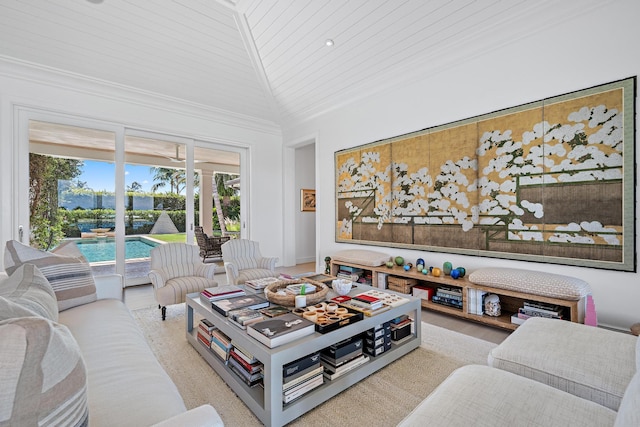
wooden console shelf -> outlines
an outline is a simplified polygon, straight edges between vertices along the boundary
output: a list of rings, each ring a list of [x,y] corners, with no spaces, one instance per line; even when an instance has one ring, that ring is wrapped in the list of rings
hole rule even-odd
[[[399,266],[395,265],[391,268],[384,266],[373,267],[331,260],[331,275],[336,276],[341,266],[352,267],[372,272],[372,287],[385,287],[385,283],[380,281],[385,277],[392,276],[418,280],[418,286],[436,288],[441,285],[457,287],[462,289],[463,304],[461,308],[450,307],[427,300],[422,298],[421,306],[427,309],[444,313],[508,330],[514,330],[519,326],[511,322],[511,315],[518,312],[518,308],[523,306],[524,301],[538,302],[556,305],[564,308],[565,318],[573,322],[584,323],[585,307],[586,303],[584,298],[577,301],[559,299],[473,284],[466,278],[454,279],[449,276],[444,276],[435,277],[430,274],[425,275],[414,268],[408,271]],[[469,289],[475,289],[485,291],[500,296],[502,315],[497,317],[469,313],[467,307]]]

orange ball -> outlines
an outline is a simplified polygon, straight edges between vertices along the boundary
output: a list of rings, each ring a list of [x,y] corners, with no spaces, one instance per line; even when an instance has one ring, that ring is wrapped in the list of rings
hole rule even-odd
[[[431,272],[433,276],[438,277],[441,275],[441,270],[439,268],[435,267],[434,267]]]

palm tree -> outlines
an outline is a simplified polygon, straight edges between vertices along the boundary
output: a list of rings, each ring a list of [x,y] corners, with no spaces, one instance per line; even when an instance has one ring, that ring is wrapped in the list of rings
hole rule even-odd
[[[151,191],[155,192],[159,189],[165,187],[168,183],[170,187],[170,193],[179,194],[183,191],[186,185],[186,180],[185,171],[181,169],[176,169],[157,167],[150,167],[151,171],[153,174],[153,181],[156,183],[151,187]]]

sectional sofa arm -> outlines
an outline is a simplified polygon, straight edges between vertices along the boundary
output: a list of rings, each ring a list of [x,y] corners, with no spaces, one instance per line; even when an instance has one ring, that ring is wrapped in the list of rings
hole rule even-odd
[[[95,286],[96,284],[97,299],[117,299],[121,301],[123,300],[123,277],[119,274],[110,274],[108,275],[94,276]]]
[[[210,404],[205,404],[173,417],[153,425],[153,427],[204,427],[223,427],[224,423],[215,409]]]

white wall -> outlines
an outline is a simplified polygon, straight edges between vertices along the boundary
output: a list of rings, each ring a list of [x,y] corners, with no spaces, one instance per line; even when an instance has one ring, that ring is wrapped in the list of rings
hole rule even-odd
[[[316,216],[315,212],[308,211],[304,212],[300,211],[301,201],[301,189],[315,189],[315,144],[311,144],[295,149],[295,183],[297,198],[297,204],[298,208],[295,216],[296,264],[311,262],[315,261],[316,242],[315,233]]]
[[[640,31],[637,19],[640,14],[640,2],[624,0],[604,3],[600,9],[567,17],[564,25],[546,29],[544,16],[539,17],[544,32],[527,36],[504,34],[496,42],[496,50],[482,52],[437,74],[425,75],[422,81],[407,82],[402,86],[316,118],[312,121],[285,129],[285,145],[308,134],[317,134],[317,165],[333,165],[335,151],[545,98],[640,74],[640,56],[637,49]],[[429,264],[438,265],[447,260],[471,270],[485,266],[502,266],[541,270],[583,278],[592,285],[599,324],[627,329],[631,324],[640,321],[640,274],[608,271],[595,269],[436,253],[369,247],[376,250],[413,259],[423,256]],[[318,205],[317,216],[318,260],[339,250],[358,246],[336,243],[334,226],[335,204],[335,173],[332,167],[318,168],[317,191]],[[635,230],[640,231],[638,221]],[[513,41],[505,44],[510,37]]]
[[[249,148],[249,160],[241,167],[250,167],[250,183],[243,182],[243,197],[248,197],[250,201],[248,217],[249,238],[260,242],[262,252],[266,255],[283,257],[282,229],[282,137],[279,129],[270,123],[250,121],[243,117],[225,115],[221,112],[181,103],[176,100],[157,97],[118,87],[35,69],[0,60],[0,201],[0,244],[4,253],[4,242],[17,237],[17,225],[13,213],[13,195],[17,188],[17,168],[15,164],[15,107],[24,106],[87,118],[98,119],[139,129],[160,132],[233,146]]]

